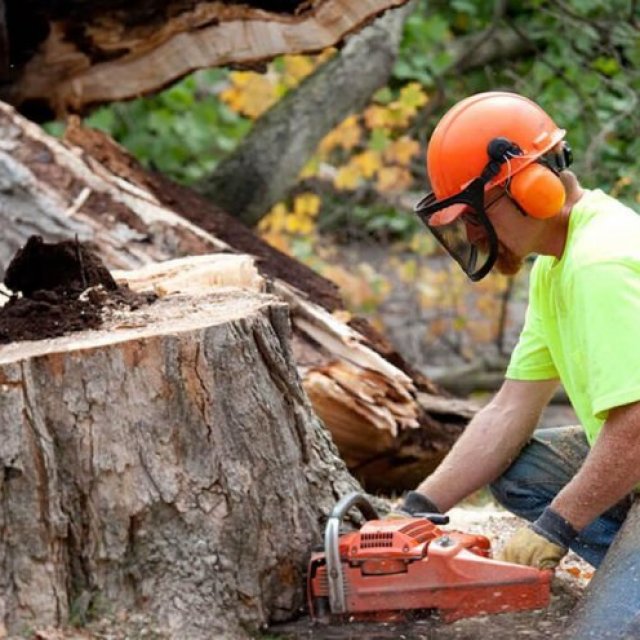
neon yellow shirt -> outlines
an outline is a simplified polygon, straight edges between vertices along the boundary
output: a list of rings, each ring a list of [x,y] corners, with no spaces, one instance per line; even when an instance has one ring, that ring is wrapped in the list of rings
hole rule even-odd
[[[539,256],[533,267],[530,280],[530,295],[525,324],[507,370],[506,378],[518,380],[560,379],[591,444],[595,441],[610,409],[640,400],[640,216],[600,190],[586,191],[571,212],[567,240],[561,260],[550,256]]]

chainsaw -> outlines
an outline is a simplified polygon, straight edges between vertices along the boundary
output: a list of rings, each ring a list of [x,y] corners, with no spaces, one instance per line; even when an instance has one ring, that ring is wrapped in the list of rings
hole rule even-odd
[[[448,516],[440,514],[426,514],[382,520],[364,495],[354,492],[341,499],[334,508],[326,525],[323,551],[313,552],[308,569],[308,601],[311,618],[323,621],[358,620],[396,621],[418,610],[435,610],[445,622],[478,615],[542,608],[549,604],[552,572],[491,559],[491,544],[486,536],[441,529],[438,524],[448,524]],[[360,529],[340,534],[343,518],[352,507],[357,507],[365,520]]]

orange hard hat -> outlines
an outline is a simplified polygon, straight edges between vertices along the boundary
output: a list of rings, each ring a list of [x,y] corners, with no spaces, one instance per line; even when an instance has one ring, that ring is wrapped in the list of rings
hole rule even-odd
[[[550,150],[565,137],[565,130],[558,127],[542,108],[524,96],[507,92],[487,92],[474,95],[460,101],[449,110],[438,123],[429,141],[427,152],[427,171],[433,192],[439,201],[462,191],[471,181],[480,176],[490,160],[487,149],[490,142],[497,138],[505,138],[519,147],[523,153],[513,157],[502,165],[498,173],[485,184],[485,190],[501,184]],[[436,225],[448,224],[464,212],[465,206],[453,205],[435,214],[428,224]]]

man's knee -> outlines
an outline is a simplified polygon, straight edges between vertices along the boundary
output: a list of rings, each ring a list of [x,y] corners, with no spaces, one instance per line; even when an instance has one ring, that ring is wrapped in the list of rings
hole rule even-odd
[[[529,520],[535,520],[546,506],[550,503],[556,492],[550,489],[546,482],[537,476],[525,461],[517,461],[510,468],[489,485],[489,490],[496,501],[507,510],[519,516]]]
[[[494,499],[502,506],[506,509],[514,513],[519,513],[530,506],[530,494],[524,486],[516,480],[508,477],[506,472],[489,484],[489,489]]]
[[[491,494],[496,501],[503,506],[505,506],[506,498],[506,493],[503,479],[503,475],[502,475],[488,485]]]

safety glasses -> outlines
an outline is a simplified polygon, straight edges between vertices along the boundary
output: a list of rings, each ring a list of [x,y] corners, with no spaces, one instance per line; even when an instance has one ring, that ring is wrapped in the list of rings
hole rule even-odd
[[[507,192],[502,193],[485,208],[484,199],[486,179],[477,178],[458,194],[438,201],[433,193],[429,193],[415,205],[414,211],[429,230],[443,247],[460,266],[468,277],[473,281],[478,281],[487,275],[493,267],[498,256],[498,242],[496,232],[485,211]]]

